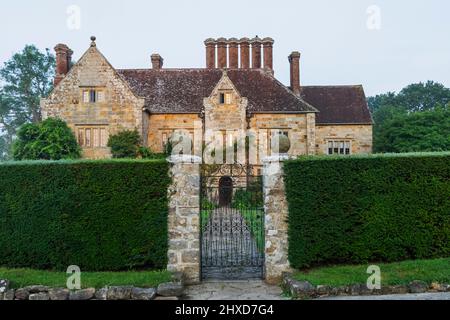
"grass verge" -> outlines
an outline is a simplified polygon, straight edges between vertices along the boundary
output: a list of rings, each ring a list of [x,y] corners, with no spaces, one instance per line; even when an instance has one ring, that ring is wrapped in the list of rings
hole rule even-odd
[[[411,260],[393,263],[373,263],[373,265],[379,265],[381,273],[381,285],[394,285],[407,284],[414,280],[421,280],[430,283],[434,282],[445,283],[450,283],[450,258],[439,258],[441,259],[418,260]],[[370,274],[366,273],[369,263],[364,265],[347,265],[323,267],[299,271],[294,274],[295,279],[308,281],[314,285],[323,285],[338,286],[356,284],[365,284]]]
[[[125,271],[123,272],[81,272],[81,284],[82,288],[88,288],[93,287],[98,289],[107,286],[119,286],[130,285],[138,287],[155,287],[161,283],[171,281],[171,274],[166,271]],[[70,276],[64,272],[24,269],[12,269],[0,268],[0,279],[9,279],[13,288],[19,288],[31,285],[43,285],[53,287],[66,287],[67,278]]]

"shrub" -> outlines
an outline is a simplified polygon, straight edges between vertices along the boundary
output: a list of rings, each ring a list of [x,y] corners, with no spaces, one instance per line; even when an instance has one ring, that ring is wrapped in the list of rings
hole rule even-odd
[[[146,147],[139,147],[138,150],[139,157],[143,159],[165,159],[166,157],[167,156],[163,153],[154,153],[150,148]]]
[[[107,145],[111,148],[111,152],[114,158],[137,158],[141,139],[139,134],[137,130],[132,131],[126,130],[110,136]]]
[[[165,154],[161,153],[154,153],[151,149],[147,147],[141,146],[141,139],[139,134],[137,130],[132,131],[122,131],[117,134],[111,135],[108,141],[108,147],[110,147],[113,158],[130,158],[153,159],[162,159],[166,158]]]
[[[298,268],[324,264],[347,263],[365,263],[371,261],[381,261],[390,262],[411,259],[445,257],[450,255],[450,153],[437,153],[435,154],[417,154],[314,158],[308,157],[286,162],[285,167],[286,190],[289,207],[289,259],[292,265]]]
[[[159,269],[165,268],[167,263],[167,188],[170,181],[168,174],[168,163],[160,160],[105,160],[103,161],[78,161],[5,163],[0,165],[0,247],[0,266],[15,268],[23,267],[28,268],[65,270],[70,265],[78,265],[83,271],[97,271],[150,268]]]
[[[72,131],[62,119],[49,118],[38,124],[31,123],[23,125],[18,131],[17,135],[18,137],[13,146],[13,156],[15,160],[49,160],[72,159],[80,158],[81,154],[81,150]]]

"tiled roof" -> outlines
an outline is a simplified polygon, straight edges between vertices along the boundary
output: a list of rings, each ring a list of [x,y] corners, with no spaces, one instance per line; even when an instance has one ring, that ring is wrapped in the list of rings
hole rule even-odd
[[[252,113],[290,113],[319,112],[316,117],[316,124],[371,124],[372,120],[362,86],[302,86],[301,97],[294,95],[292,91],[266,72],[260,69],[229,69],[226,73],[239,92],[241,96],[248,98],[248,110]],[[204,98],[209,97],[222,76],[222,69],[123,69],[117,71],[128,83],[136,95],[145,99],[145,106],[151,113],[201,113]]]
[[[301,96],[306,101],[318,109],[320,111],[316,116],[316,124],[372,124],[372,118],[367,103],[363,88],[363,87],[359,85],[357,86],[302,86]]]
[[[131,69],[117,71],[128,83],[137,96],[145,98],[145,106],[151,113],[198,113],[202,110],[204,98],[209,97],[222,76],[222,70],[218,69]],[[248,110],[252,113],[292,113],[317,112],[316,109],[295,95],[285,86],[265,71],[256,69],[231,69],[226,72],[240,94],[248,99]]]

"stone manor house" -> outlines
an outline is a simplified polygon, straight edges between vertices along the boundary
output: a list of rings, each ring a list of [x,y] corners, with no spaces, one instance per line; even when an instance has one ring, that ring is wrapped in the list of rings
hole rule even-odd
[[[86,158],[102,158],[111,157],[107,146],[108,136],[124,130],[138,130],[142,137],[143,145],[150,147],[154,152],[161,152],[173,133],[178,130],[189,135],[192,140],[201,139],[197,145],[205,144],[205,132],[223,136],[224,143],[232,143],[236,136],[229,136],[228,132],[245,132],[250,130],[257,132],[258,146],[258,162],[266,155],[271,155],[270,139],[275,133],[288,135],[291,145],[289,155],[342,154],[370,153],[372,149],[372,121],[362,85],[340,86],[302,86],[300,82],[300,52],[293,52],[289,55],[290,71],[290,87],[275,79],[272,60],[274,40],[270,38],[206,39],[206,67],[179,69],[163,68],[163,58],[156,53],[151,56],[152,68],[134,69],[115,69],[97,48],[96,39],[92,37],[90,47],[74,65],[71,60],[73,52],[65,44],[59,44],[55,47],[57,64],[54,90],[48,97],[41,100],[43,117],[58,117],[66,121],[75,134]]]

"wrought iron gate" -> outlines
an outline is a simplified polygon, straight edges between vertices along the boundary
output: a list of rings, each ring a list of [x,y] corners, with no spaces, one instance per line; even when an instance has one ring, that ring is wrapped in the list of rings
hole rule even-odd
[[[249,279],[260,279],[264,277],[264,249],[265,245],[264,234],[264,215],[262,185],[262,179],[256,167],[252,166],[232,164],[225,164],[221,165],[202,165],[201,172],[201,203],[200,207],[201,237],[201,269],[202,279],[224,279],[228,280]]]

